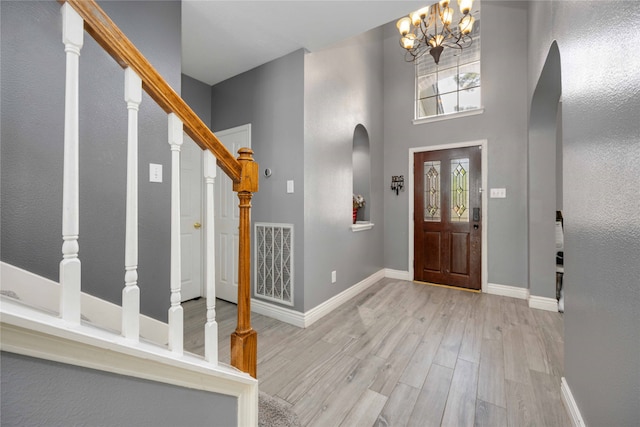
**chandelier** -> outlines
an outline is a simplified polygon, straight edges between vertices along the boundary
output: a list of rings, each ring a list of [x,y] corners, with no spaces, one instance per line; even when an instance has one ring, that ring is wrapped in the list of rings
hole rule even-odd
[[[414,61],[420,57],[426,52],[430,53],[437,65],[445,47],[450,48],[463,49],[469,47],[473,42],[471,34],[475,20],[471,12],[474,0],[457,0],[462,15],[457,27],[450,27],[454,17],[454,10],[449,6],[450,0],[442,0],[432,5],[424,7],[411,13],[397,21],[396,25],[401,35],[400,44],[406,50],[405,59],[408,63]]]

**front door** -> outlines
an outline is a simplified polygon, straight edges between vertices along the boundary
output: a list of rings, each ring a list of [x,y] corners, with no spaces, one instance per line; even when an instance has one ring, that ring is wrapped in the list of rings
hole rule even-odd
[[[482,230],[481,195],[481,150],[478,146],[414,153],[414,280],[479,290],[481,286],[481,234]]]

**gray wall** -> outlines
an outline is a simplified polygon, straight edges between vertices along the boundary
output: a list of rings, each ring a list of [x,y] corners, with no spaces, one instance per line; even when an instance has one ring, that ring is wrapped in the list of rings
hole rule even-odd
[[[65,55],[61,37],[60,5],[55,2],[20,2],[2,1],[1,127],[2,209],[2,260],[54,280],[58,280],[58,265],[61,259],[62,165]],[[119,304],[124,283],[124,236],[127,111],[123,96],[123,71],[86,33],[80,60],[80,257],[82,263],[82,291]],[[140,111],[139,188],[139,281],[142,313],[166,321],[169,298],[170,153],[166,139],[167,119],[163,111],[144,93]],[[181,7],[179,2],[132,1],[128,2],[100,2],[104,9],[175,89],[180,92]],[[161,163],[164,167],[164,184],[148,183],[148,163]]]
[[[305,310],[311,309],[383,268],[383,186],[383,65],[382,29],[378,28],[320,51],[309,53],[305,58],[305,243]],[[371,184],[368,219],[376,225],[373,229],[355,233],[351,232],[353,183],[352,166],[353,136],[357,124],[363,125],[369,135],[369,150],[371,162]],[[331,284],[331,273],[337,271],[337,283]]]
[[[304,216],[304,199],[305,183],[303,157],[304,140],[303,129],[303,82],[304,52],[300,50],[213,86],[211,90],[211,121],[213,132],[251,123],[253,157],[260,165],[260,186],[252,201],[252,227],[255,222],[289,223],[294,225],[294,310],[303,311],[305,288],[303,246],[305,229]],[[286,193],[286,180],[293,180],[295,193],[291,194]],[[267,168],[272,169],[272,176],[266,179],[262,172]],[[252,287],[254,278],[252,270]]]
[[[295,228],[295,310],[307,311],[362,280],[383,267],[382,250],[382,134],[382,56],[381,33],[378,29],[317,52],[306,54],[300,50],[212,87],[212,126],[215,131],[251,122],[252,126],[252,145],[261,171],[268,167],[274,172],[270,178],[261,177],[260,190],[254,197],[252,221],[293,223]],[[361,123],[369,134],[372,182],[368,203],[370,219],[380,225],[366,232],[356,233],[351,232],[352,160],[354,129]],[[286,194],[286,181],[292,179],[295,183],[295,194]],[[337,284],[331,284],[331,273],[337,271]]]
[[[403,60],[404,54],[398,43],[398,34],[393,22],[385,27],[384,135],[385,144],[384,183],[390,183],[391,175],[404,175],[408,182],[409,148],[444,144],[484,139],[488,139],[488,187],[506,187],[507,199],[488,199],[488,221],[483,224],[488,227],[488,282],[526,288],[528,284],[527,259],[527,67],[527,40],[526,36],[527,18],[527,6],[525,2],[482,1],[482,27],[487,30],[482,33],[482,101],[486,111],[481,115],[413,126],[414,67]],[[384,229],[385,267],[405,271],[409,269],[408,248],[408,206],[410,194],[406,190],[397,196],[389,190],[384,192]]]
[[[637,90],[640,85],[640,56],[636,55],[639,37],[640,4],[633,1],[592,2],[572,1],[530,3],[530,64],[529,85],[530,95],[537,84],[551,40],[558,40],[562,72],[563,167],[565,236],[565,376],[587,425],[633,426],[640,420],[640,280],[640,199],[638,189],[640,150],[638,113],[640,106]],[[610,44],[610,28],[626,28],[626,35]]]
[[[184,74],[181,75],[181,87],[182,91],[181,96],[205,124],[210,128],[211,122],[211,86]]]
[[[2,351],[1,380],[1,413],[0,424],[6,427],[19,426],[59,426],[82,425],[124,426],[218,426],[223,427],[237,425],[237,398],[229,396],[181,387],[28,357]]]

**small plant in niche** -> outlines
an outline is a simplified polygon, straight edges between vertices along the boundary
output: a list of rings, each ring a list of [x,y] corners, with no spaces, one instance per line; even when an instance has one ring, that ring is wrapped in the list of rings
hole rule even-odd
[[[352,202],[353,208],[353,224],[357,223],[356,222],[357,214],[358,209],[359,209],[365,206],[365,200],[363,196],[361,195],[356,195],[354,194],[352,199],[353,203]]]

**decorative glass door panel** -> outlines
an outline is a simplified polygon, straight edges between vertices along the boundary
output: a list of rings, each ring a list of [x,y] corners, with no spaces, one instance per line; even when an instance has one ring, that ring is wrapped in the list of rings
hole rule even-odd
[[[469,158],[464,158],[462,159],[455,159],[451,161],[451,221],[462,222],[469,222]]]
[[[441,199],[440,176],[440,161],[435,161],[433,162],[425,162],[424,165],[424,221],[438,222],[441,221]]]

